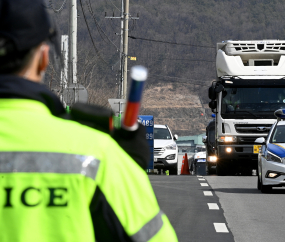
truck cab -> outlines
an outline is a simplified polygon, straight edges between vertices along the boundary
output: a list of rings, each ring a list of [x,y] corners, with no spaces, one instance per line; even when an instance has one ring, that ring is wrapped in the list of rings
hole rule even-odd
[[[276,109],[285,109],[285,41],[277,40],[267,40],[253,41],[227,41],[217,44],[217,54],[216,61],[217,79],[214,81],[209,89],[209,97],[211,100],[209,106],[216,115],[215,126],[215,147],[217,159],[217,164],[216,171],[218,175],[233,175],[240,172],[246,175],[251,175],[253,169],[257,169],[258,149],[255,149],[254,142],[257,137],[266,137],[275,119],[273,114]]]

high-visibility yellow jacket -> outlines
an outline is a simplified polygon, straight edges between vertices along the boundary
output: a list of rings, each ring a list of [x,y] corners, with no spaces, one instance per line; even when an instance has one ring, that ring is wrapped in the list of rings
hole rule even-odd
[[[55,241],[82,242],[107,241],[177,241],[176,235],[167,217],[160,209],[150,183],[146,174],[118,145],[109,135],[74,122],[61,119],[51,113],[52,102],[54,97],[50,98],[51,94],[40,85],[18,78],[0,77],[0,97],[6,96],[0,99],[0,242],[46,242]],[[17,92],[12,95],[3,95],[3,83],[8,86],[11,94],[15,88],[20,92],[35,94],[25,98]],[[46,104],[40,101],[43,97]],[[9,81],[14,84],[11,87]],[[37,95],[41,98],[33,98]]]

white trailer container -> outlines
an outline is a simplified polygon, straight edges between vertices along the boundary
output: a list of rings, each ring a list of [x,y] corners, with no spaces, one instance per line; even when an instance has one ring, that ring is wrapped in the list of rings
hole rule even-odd
[[[268,40],[254,41],[251,40],[247,41],[227,41],[217,44],[216,68],[217,72],[217,78],[209,89],[209,97],[211,100],[209,106],[216,115],[215,132],[217,163],[217,175],[231,175],[240,171],[246,174],[251,174],[253,169],[257,169],[257,162],[258,146],[254,146],[255,139],[262,136],[266,137],[273,123],[275,122],[274,111],[281,108],[285,109],[285,41],[277,40]]]

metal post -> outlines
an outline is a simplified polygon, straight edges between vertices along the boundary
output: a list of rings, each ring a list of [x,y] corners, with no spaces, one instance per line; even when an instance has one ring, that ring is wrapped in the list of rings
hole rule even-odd
[[[125,0],[124,9],[124,26],[123,45],[123,61],[124,59],[123,68],[123,91],[122,98],[125,99],[126,99],[127,93],[127,63],[128,57],[127,59],[128,53],[128,30],[129,12],[129,0]]]
[[[61,88],[67,88],[68,74],[68,50],[69,52],[68,43],[68,35],[62,35],[61,38],[61,52],[63,59],[64,63],[63,65],[63,69],[61,71],[61,84],[60,82]]]
[[[60,84],[61,92],[60,99],[64,106],[66,106],[66,104],[63,97],[63,90],[67,88],[68,82],[68,50],[69,52],[68,43],[68,35],[62,35],[61,38],[61,54],[63,58],[64,63],[61,72],[61,79]]]
[[[120,47],[120,84],[119,88],[120,88],[119,92],[119,96],[122,100],[123,98],[123,79],[124,81],[123,74],[123,42],[123,37],[124,21],[124,0],[122,0],[121,7],[121,23],[120,40],[121,38]]]
[[[69,69],[68,73],[69,73],[68,77],[69,77],[68,83],[70,84],[73,83],[77,83],[77,1],[75,0],[71,0],[70,3],[70,10],[69,17],[70,15],[69,22]],[[74,96],[76,100],[77,94],[77,89],[75,89],[75,94]]]

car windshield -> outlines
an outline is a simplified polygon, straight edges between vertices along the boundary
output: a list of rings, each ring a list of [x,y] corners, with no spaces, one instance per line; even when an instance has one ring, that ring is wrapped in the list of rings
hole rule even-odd
[[[285,88],[255,87],[257,88],[245,87],[240,87],[236,88],[225,88],[222,94],[222,104],[221,111],[222,117],[227,119],[236,118],[244,118],[255,119],[270,118],[275,119],[274,115],[274,111],[278,109],[285,108]]]
[[[196,151],[199,152],[205,152],[206,150],[206,148],[204,147],[196,147]]]
[[[166,128],[154,128],[154,139],[171,139],[171,136],[169,130]]]
[[[277,126],[275,130],[274,130],[272,135],[271,138],[270,143],[285,143],[285,125],[279,125],[281,126]]]

